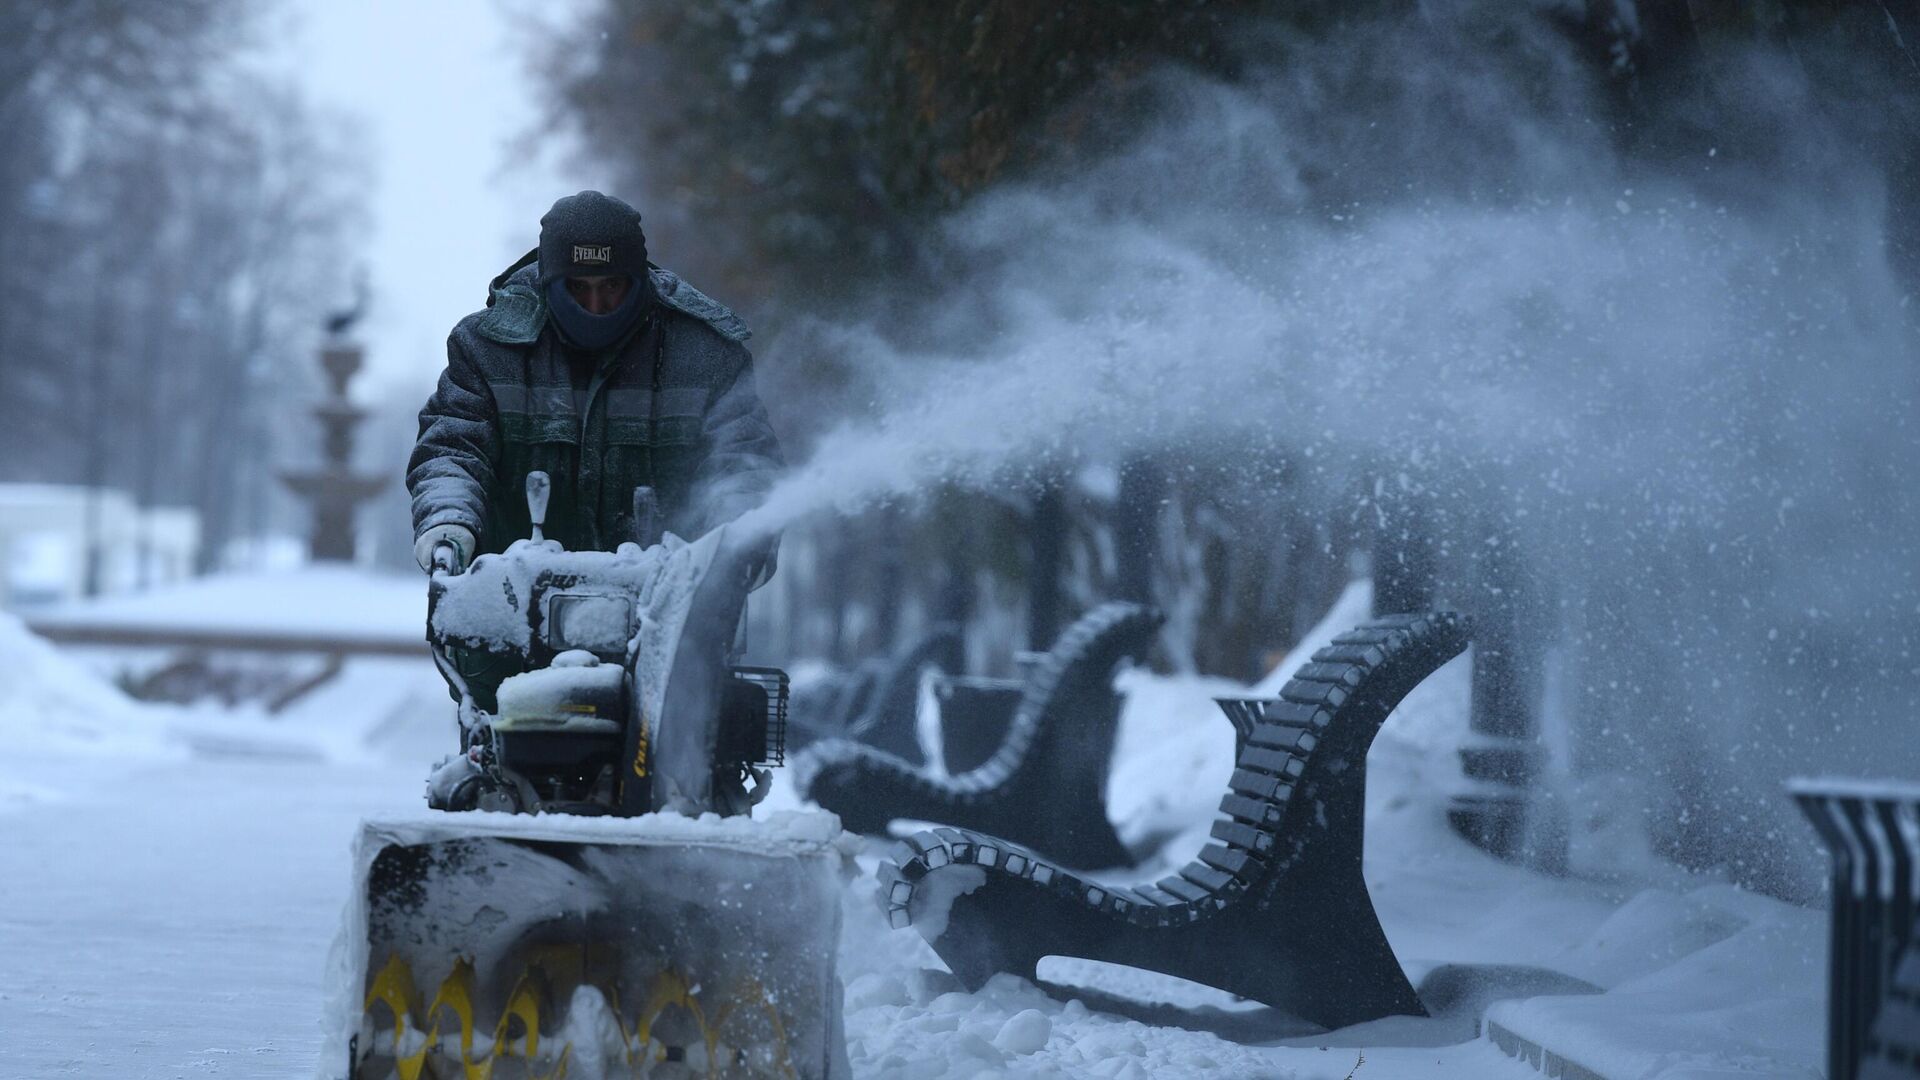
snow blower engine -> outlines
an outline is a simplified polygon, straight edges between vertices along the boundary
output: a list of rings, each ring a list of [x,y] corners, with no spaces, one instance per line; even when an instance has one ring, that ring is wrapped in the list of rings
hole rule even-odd
[[[669,534],[660,544],[623,543],[615,552],[569,552],[542,534],[550,486],[546,473],[533,472],[525,484],[533,535],[498,554],[480,555],[464,573],[453,573],[451,548],[439,550],[430,586],[428,636],[436,664],[459,700],[461,752],[438,765],[428,780],[428,803],[437,809],[633,816],[654,810],[742,814],[766,795],[770,767],[783,763],[789,680],[782,670],[733,664],[757,544],[731,541],[724,527],[691,544]],[[657,511],[651,488],[635,492],[635,531],[650,540]]]

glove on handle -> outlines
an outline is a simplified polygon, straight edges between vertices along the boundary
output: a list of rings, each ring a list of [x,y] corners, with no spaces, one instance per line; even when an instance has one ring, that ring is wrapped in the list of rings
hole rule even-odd
[[[659,507],[656,495],[652,486],[641,485],[635,487],[633,494],[633,508],[632,527],[635,541],[643,548],[659,543],[660,535],[658,528]]]
[[[476,549],[476,539],[472,531],[460,524],[444,523],[429,528],[416,537],[415,550],[416,561],[423,570],[430,573],[440,570],[456,574],[462,572]]]

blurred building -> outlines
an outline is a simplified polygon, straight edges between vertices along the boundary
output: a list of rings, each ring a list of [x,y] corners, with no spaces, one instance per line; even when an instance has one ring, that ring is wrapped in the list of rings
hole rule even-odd
[[[94,592],[111,594],[183,580],[191,575],[201,542],[201,525],[198,511],[177,507],[139,508],[125,491],[46,484],[0,484],[0,608],[17,609],[79,599],[89,593],[90,560],[94,562]]]

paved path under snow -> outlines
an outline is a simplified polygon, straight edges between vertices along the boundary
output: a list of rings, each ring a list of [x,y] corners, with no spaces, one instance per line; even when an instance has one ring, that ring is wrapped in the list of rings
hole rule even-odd
[[[409,764],[338,765],[299,760],[235,757],[148,766],[116,777],[109,792],[12,811],[2,819],[9,841],[0,848],[0,1033],[0,1076],[166,1078],[306,1076],[319,1060],[323,968],[348,886],[350,842],[361,816],[417,806],[420,768]],[[1367,1063],[1356,1076],[1495,1079],[1528,1076],[1482,1042],[1456,1047],[1367,1049]],[[1358,1050],[1307,1046],[1257,1057],[1298,1076],[1340,1079],[1352,1068]],[[1219,1043],[1210,1038],[1167,1028],[1145,1036],[1162,1064]],[[943,1056],[938,1040],[957,1037],[958,1028],[929,1015],[924,1050]],[[999,1062],[1017,1076],[1051,1073],[1043,1060]],[[994,1013],[998,1002],[982,1000],[981,1012]]]
[[[420,767],[326,765],[305,760],[188,760],[122,776],[101,796],[36,806],[6,815],[0,862],[0,1073],[9,1077],[257,1077],[307,1075],[317,1061],[323,964],[348,887],[349,847],[359,817],[380,807],[417,806]]]

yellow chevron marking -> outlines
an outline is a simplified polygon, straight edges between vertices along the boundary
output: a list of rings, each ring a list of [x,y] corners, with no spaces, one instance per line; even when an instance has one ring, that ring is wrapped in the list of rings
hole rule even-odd
[[[743,978],[733,994],[729,995],[726,1003],[717,1012],[714,1024],[717,1033],[743,1004],[757,1008],[766,1018],[773,1036],[771,1059],[773,1065],[784,1076],[799,1080],[792,1064],[784,1025],[763,986],[757,980],[748,976]]]
[[[630,767],[635,777],[644,778],[648,775],[648,739],[644,721],[639,724],[636,740],[636,752]]]
[[[409,965],[396,953],[390,956],[369,987],[363,1008],[371,1020],[376,1005],[384,1005],[392,1017],[392,1051],[399,1080],[421,1080],[428,1054],[442,1043],[442,1018],[447,1013],[459,1025],[458,1056],[465,1080],[491,1080],[495,1064],[507,1056],[524,1059],[530,1080],[566,1080],[572,1047],[563,1043],[550,1073],[533,1070],[540,1046],[541,1003],[547,996],[547,961],[557,961],[567,974],[585,976],[578,947],[550,946],[537,951],[538,959],[529,962],[515,983],[483,1059],[474,1060],[476,974],[469,958],[461,957],[437,989],[419,1027],[412,1022],[418,997]],[[634,1077],[645,1077],[666,1055],[665,1046],[652,1050],[655,1029],[662,1017],[677,1009],[691,1019],[706,1053],[706,1074],[711,1077],[731,1075],[723,1048],[746,1055],[751,1047],[722,1047],[721,1036],[731,1018],[756,1012],[765,1017],[772,1038],[757,1064],[791,1080],[798,1080],[783,1022],[762,984],[748,976],[735,985],[710,1020],[694,989],[682,975],[668,968],[653,978],[645,1001],[629,1026],[615,990],[603,988],[626,1049],[625,1063]]]
[[[532,1070],[539,1046],[538,969],[528,968],[515,984],[484,1060],[473,1060],[475,973],[470,960],[462,956],[439,987],[425,1014],[428,1023],[418,1028],[419,1043],[408,1052],[413,1002],[417,999],[410,970],[398,954],[392,955],[372,983],[363,1008],[371,1015],[374,1004],[385,1004],[394,1017],[393,1057],[400,1080],[419,1080],[428,1054],[442,1039],[441,1018],[444,1009],[459,1023],[459,1059],[466,1080],[490,1080],[496,1062],[515,1053],[511,1022],[518,1019],[522,1033],[518,1055],[526,1060],[531,1080],[565,1080],[571,1047],[563,1046],[553,1071],[543,1074]]]
[[[370,1014],[376,1002],[386,1004],[394,1019],[393,1048],[400,1080],[417,1080],[424,1057],[424,1047],[418,1056],[402,1057],[415,994],[410,970],[396,953],[391,956],[369,988],[362,1010]]]
[[[708,1025],[702,1009],[685,980],[677,973],[669,969],[661,972],[654,978],[647,998],[637,1019],[635,1036],[638,1048],[643,1052],[651,1041],[654,1024],[668,1008],[678,1007],[690,1014],[699,1031],[707,1053],[708,1070],[712,1073],[717,1037]]]

